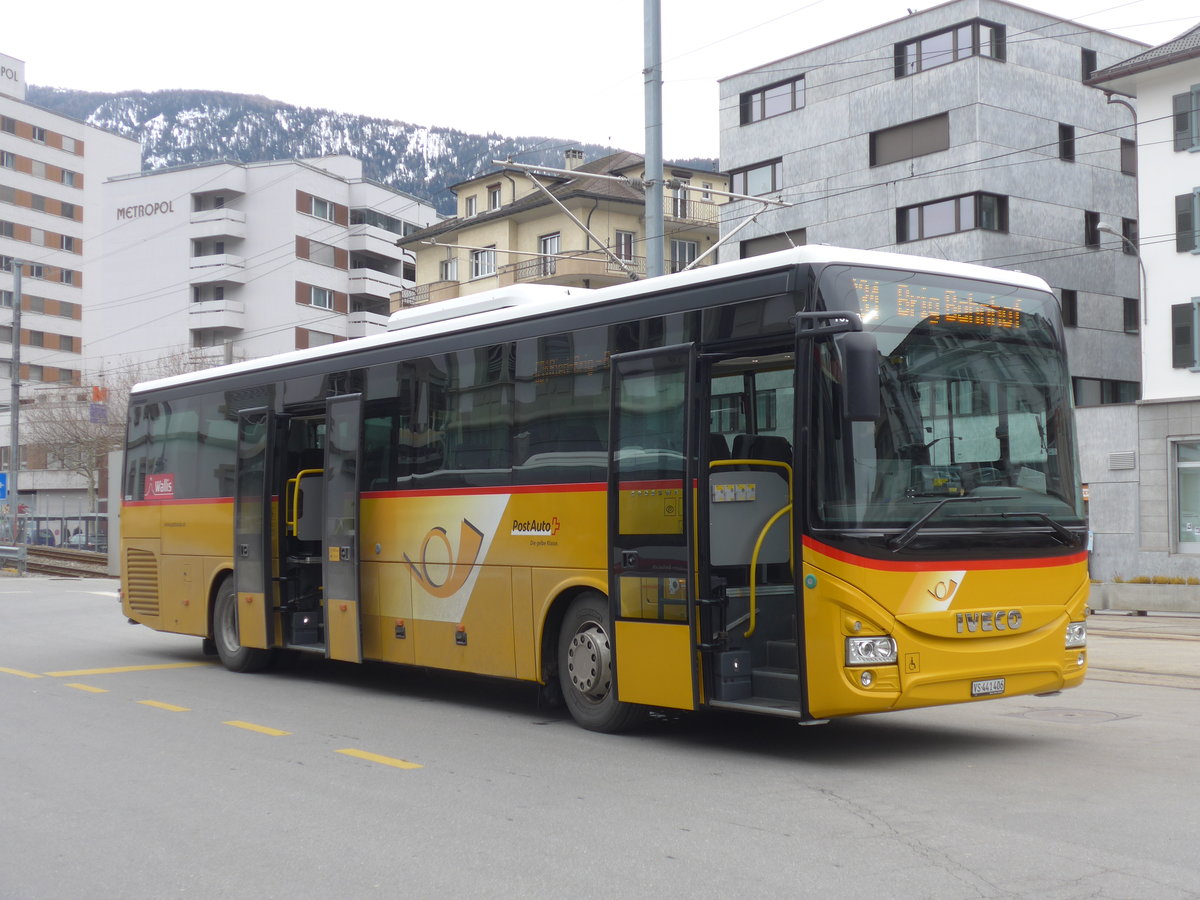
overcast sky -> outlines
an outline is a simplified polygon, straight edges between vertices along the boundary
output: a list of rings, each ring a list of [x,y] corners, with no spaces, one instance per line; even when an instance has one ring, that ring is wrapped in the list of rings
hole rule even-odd
[[[191,88],[258,94],[293,104],[506,136],[545,136],[643,151],[643,1],[632,0],[603,4],[465,0],[357,0],[343,4],[302,0],[289,4],[246,0],[232,5],[156,4],[123,0],[58,0],[54,3],[5,3],[0,32],[0,52],[26,62],[26,81],[37,85],[104,91]],[[936,4],[905,0],[736,0],[732,3],[663,0],[664,147],[667,158],[718,156],[718,79]],[[1200,11],[1191,0],[1032,0],[1024,5],[1151,44],[1161,44],[1200,22]]]

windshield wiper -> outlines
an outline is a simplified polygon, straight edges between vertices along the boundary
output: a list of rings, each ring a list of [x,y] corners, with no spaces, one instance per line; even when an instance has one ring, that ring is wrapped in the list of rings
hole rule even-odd
[[[979,502],[986,500],[1015,499],[1021,495],[1013,495],[1008,497],[982,496],[952,496],[943,498],[910,525],[905,531],[888,541],[888,547],[894,551],[899,551],[909,544],[916,536],[926,523],[948,503]]]
[[[1069,529],[1046,513],[1039,511],[1014,511],[983,514],[967,514],[956,518],[1036,518],[1046,523],[1060,540],[1068,546],[1077,546],[1083,543],[1082,537]]]

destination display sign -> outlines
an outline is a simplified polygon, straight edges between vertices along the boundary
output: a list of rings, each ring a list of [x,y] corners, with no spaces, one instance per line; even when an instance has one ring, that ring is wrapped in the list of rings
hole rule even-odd
[[[865,324],[895,324],[927,322],[931,324],[964,325],[995,328],[1018,329],[1022,326],[1022,296],[1005,296],[958,288],[934,286],[914,280],[896,281],[857,277],[850,281],[859,302],[859,310]]]

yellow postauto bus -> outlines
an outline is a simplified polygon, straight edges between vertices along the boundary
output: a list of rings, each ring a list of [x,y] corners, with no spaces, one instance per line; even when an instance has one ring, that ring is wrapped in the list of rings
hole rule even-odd
[[[121,528],[123,610],[130,619],[158,630],[197,635],[232,671],[260,670],[284,649],[351,661],[376,660],[537,682],[586,729],[620,731],[651,709],[727,708],[814,721],[848,715],[1056,691],[1081,683],[1086,669],[1086,533],[1062,332],[1055,300],[1042,280],[1026,275],[907,256],[813,246],[599,290],[526,285],[394,313],[387,333],[141,384],[130,397]]]

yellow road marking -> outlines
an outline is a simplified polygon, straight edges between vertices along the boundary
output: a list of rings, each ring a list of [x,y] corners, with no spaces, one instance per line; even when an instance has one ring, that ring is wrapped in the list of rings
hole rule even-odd
[[[342,749],[335,751],[338,753],[385,765],[403,769],[418,769],[424,767],[419,764],[355,749]]]
[[[289,732],[238,720],[231,720],[223,723],[227,725],[272,736],[284,736],[292,734]]]
[[[43,677],[41,675],[10,668],[0,667],[0,673],[4,673],[31,679]]]
[[[196,662],[131,666],[73,670],[58,671],[43,673],[48,677],[73,677],[146,671],[177,669],[216,665],[216,663],[207,662]]]
[[[141,704],[169,711],[190,711],[190,709],[188,708],[151,700],[136,701]]]
[[[101,693],[108,692],[107,689],[92,686],[80,683],[69,683],[65,686],[92,693]]]

